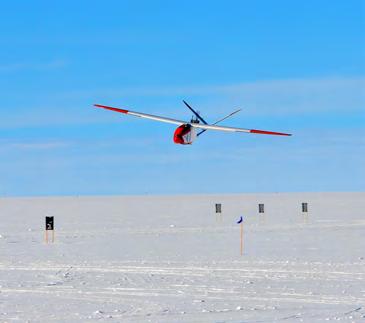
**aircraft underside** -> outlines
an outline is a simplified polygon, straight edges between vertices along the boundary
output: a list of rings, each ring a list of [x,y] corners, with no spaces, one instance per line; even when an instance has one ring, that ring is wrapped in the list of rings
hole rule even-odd
[[[175,144],[181,144],[185,145],[192,144],[193,142],[196,138],[196,129],[192,126],[189,124],[184,124],[180,126],[175,130],[173,139]]]

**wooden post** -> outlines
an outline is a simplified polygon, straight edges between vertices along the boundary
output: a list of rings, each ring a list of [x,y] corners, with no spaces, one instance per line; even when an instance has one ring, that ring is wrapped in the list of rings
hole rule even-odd
[[[242,257],[243,253],[243,220],[240,225],[240,254]]]
[[[52,231],[52,243],[54,243],[54,217],[52,216],[46,216],[45,221],[45,241],[48,245],[49,240],[48,237],[48,231]]]
[[[222,220],[222,205],[220,203],[216,203],[215,205],[216,219],[217,223],[218,221],[219,218],[221,222]]]
[[[302,212],[304,220],[304,223],[307,224],[308,224],[309,217],[308,214],[308,203],[304,202],[302,202]]]
[[[261,204],[258,204],[259,221],[259,225],[265,225],[266,220],[265,211],[265,205],[263,203],[259,203]]]

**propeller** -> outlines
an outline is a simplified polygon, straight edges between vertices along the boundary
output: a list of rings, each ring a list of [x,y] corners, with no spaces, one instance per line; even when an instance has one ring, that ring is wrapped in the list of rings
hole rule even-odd
[[[194,114],[197,118],[198,119],[203,122],[203,123],[207,125],[208,123],[193,109],[187,102],[183,100],[183,102]]]

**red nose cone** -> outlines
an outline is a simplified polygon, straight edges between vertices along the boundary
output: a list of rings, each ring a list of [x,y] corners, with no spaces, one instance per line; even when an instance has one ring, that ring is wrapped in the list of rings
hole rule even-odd
[[[184,141],[181,137],[177,136],[174,135],[173,141],[174,139],[174,143],[179,144],[184,144]]]
[[[181,126],[180,126],[175,130],[173,139],[174,141],[174,143],[179,144],[184,144],[184,140],[182,136],[183,136],[185,128],[185,126],[183,125]]]
[[[191,126],[185,124],[180,126],[175,130],[174,134],[174,138],[173,139],[176,144],[181,144],[185,145],[190,143],[185,142],[184,137],[182,136],[184,136],[191,131]]]

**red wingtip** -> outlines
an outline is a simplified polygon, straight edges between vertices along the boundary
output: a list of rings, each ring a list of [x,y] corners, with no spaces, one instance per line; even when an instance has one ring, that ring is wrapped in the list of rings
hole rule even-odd
[[[121,113],[123,113],[127,114],[128,112],[128,110],[116,108],[111,107],[103,105],[95,104],[94,105],[95,107],[102,108],[109,110],[114,111]]]
[[[250,133],[262,134],[271,135],[290,136],[293,134],[291,134],[276,132],[266,131],[253,129],[249,131],[251,132]]]

